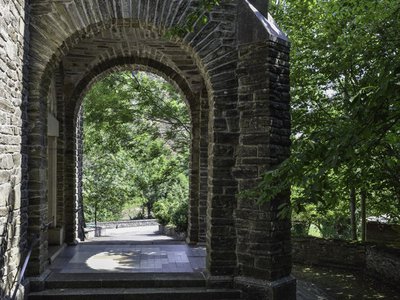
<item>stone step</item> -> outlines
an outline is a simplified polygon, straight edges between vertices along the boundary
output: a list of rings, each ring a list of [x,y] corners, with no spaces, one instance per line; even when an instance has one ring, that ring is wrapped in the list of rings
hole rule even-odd
[[[206,283],[203,273],[169,273],[165,274],[159,273],[102,273],[75,273],[71,274],[67,273],[53,273],[45,280],[45,289],[78,288],[162,288],[205,287]]]
[[[48,299],[67,300],[150,300],[233,300],[237,300],[241,298],[241,293],[239,290],[225,289],[209,289],[202,287],[194,287],[190,288],[100,288],[81,288],[49,289],[39,292],[33,292],[28,295],[28,300],[44,300]]]

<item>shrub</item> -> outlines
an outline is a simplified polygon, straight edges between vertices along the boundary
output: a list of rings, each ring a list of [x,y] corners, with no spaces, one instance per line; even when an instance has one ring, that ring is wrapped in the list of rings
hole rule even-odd
[[[173,212],[172,210],[171,223],[175,226],[177,231],[180,232],[184,232],[187,230],[188,222],[188,202],[186,201],[182,201],[184,202],[179,202],[177,206],[175,206]]]
[[[170,223],[171,219],[171,214],[170,209],[171,211],[171,206],[169,202],[164,200],[165,201],[158,201],[154,204],[153,209],[153,210],[155,217],[159,223],[160,224],[164,226]]]

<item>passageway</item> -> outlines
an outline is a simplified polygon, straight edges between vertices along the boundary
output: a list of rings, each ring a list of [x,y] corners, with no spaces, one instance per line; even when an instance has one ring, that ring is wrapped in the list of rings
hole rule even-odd
[[[142,226],[144,227],[124,228],[113,230],[100,237],[96,237],[88,240],[75,246],[66,247],[54,261],[50,266],[50,270],[54,273],[95,273],[112,272],[135,273],[183,273],[202,272],[205,268],[205,259],[206,251],[204,246],[189,246],[185,243],[174,239],[170,237],[158,234],[158,226]]]

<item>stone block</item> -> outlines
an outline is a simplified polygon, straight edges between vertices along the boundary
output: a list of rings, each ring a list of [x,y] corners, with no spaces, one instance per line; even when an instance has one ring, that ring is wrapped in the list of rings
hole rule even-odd
[[[62,227],[59,227],[55,228],[49,228],[48,231],[48,241],[49,245],[54,245],[61,246],[64,242],[64,228]]]
[[[290,276],[284,277],[278,280],[272,281],[259,280],[248,277],[238,277],[240,276],[234,278],[234,286],[241,289],[243,291],[245,299],[258,300],[296,300],[296,280]]]

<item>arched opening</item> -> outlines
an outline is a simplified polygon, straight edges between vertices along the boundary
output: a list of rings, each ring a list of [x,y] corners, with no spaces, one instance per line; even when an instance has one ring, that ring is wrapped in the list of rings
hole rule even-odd
[[[190,109],[176,89],[166,81],[153,73],[139,72],[133,65],[131,70],[123,71],[119,67],[115,73],[102,73],[85,95],[78,113],[76,141],[77,177],[77,216],[78,238],[85,240],[83,228],[85,221],[96,228],[98,221],[115,221],[105,226],[127,227],[136,223],[127,221],[131,220],[156,218],[162,225],[173,224],[182,232],[187,233],[187,227],[189,196],[189,165],[191,133]]]
[[[184,79],[177,72],[166,66],[154,60],[131,57],[132,58],[114,59],[106,62],[98,66],[77,84],[77,87],[71,98],[75,99],[73,112],[75,121],[79,121],[79,108],[83,100],[85,94],[94,82],[113,72],[124,70],[142,70],[156,74],[167,80],[181,95],[187,104],[190,115],[191,129],[190,154],[189,195],[190,201],[189,205],[188,228],[188,243],[195,243],[205,240],[205,216],[207,201],[207,187],[208,149],[207,144],[208,120],[207,91],[202,91],[201,95],[193,93]],[[203,192],[203,200],[199,201],[201,189]],[[79,195],[80,184],[76,183],[76,187]],[[78,126],[76,122],[70,126]],[[79,168],[79,156],[77,162]]]

